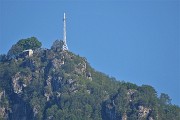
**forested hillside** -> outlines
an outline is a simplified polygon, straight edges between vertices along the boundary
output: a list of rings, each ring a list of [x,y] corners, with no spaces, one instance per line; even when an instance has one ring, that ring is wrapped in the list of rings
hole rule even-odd
[[[32,37],[25,39],[19,40],[9,51],[7,55],[6,54],[0,55],[0,119],[17,120],[91,120],[180,120],[180,107],[171,104],[171,100],[167,94],[163,93],[159,96],[157,96],[157,92],[152,86],[146,85],[138,86],[134,84],[117,80],[93,69],[85,58],[68,51],[63,51],[62,48],[63,42],[56,40],[50,49],[41,48],[41,41],[40,43],[36,37]],[[25,54],[28,49],[33,49],[33,54]]]

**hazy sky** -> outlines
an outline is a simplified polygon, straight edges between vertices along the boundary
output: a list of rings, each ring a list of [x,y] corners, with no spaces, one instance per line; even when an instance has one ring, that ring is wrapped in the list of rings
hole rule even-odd
[[[105,73],[118,79],[134,83],[138,85],[146,84],[151,85],[156,89],[158,93],[167,93],[173,99],[171,103],[180,105],[180,27],[180,0],[107,0],[75,0],[14,0],[0,0],[0,54],[6,54],[13,44],[15,44],[19,39],[26,38],[33,36],[37,37],[42,43],[44,48],[50,48],[53,42],[57,39],[63,39],[63,13],[66,12],[67,18],[67,43],[70,50],[75,53],[87,58],[90,64],[97,70]]]

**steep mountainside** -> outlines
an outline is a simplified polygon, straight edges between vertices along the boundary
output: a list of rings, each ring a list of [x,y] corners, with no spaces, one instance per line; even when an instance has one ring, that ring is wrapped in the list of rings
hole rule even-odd
[[[43,119],[48,120],[180,120],[180,108],[175,105],[171,105],[169,96],[163,93],[158,99],[155,89],[151,86],[147,85],[138,86],[134,84],[116,80],[115,78],[111,78],[104,74],[93,69],[89,64],[86,59],[74,54],[69,51],[63,51],[62,48],[63,42],[57,40],[52,45],[51,49],[33,48],[33,54],[24,54],[22,47],[19,51],[13,52],[20,46],[16,45],[10,51],[11,55],[1,55],[0,60],[0,119],[19,120],[39,120]],[[22,45],[26,46],[27,42]]]

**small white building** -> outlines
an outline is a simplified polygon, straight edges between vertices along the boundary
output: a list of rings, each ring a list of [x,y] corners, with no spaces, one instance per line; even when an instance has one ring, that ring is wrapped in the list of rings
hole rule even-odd
[[[24,56],[28,56],[29,57],[33,55],[33,50],[31,49],[27,49],[29,50],[24,50],[23,53]]]

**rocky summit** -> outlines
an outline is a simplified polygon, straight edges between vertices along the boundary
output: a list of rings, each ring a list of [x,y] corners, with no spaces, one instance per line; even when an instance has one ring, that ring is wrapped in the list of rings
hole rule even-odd
[[[93,69],[85,58],[66,50],[62,50],[63,41],[55,41],[50,49],[41,48],[41,43],[34,37],[20,40],[19,42],[12,46],[7,55],[4,54],[0,56],[0,119],[9,120],[180,120],[180,107],[171,104],[171,100],[167,94],[163,93],[159,96],[157,96],[157,92],[152,86],[146,85],[138,86],[134,84],[123,81],[117,80]]]

